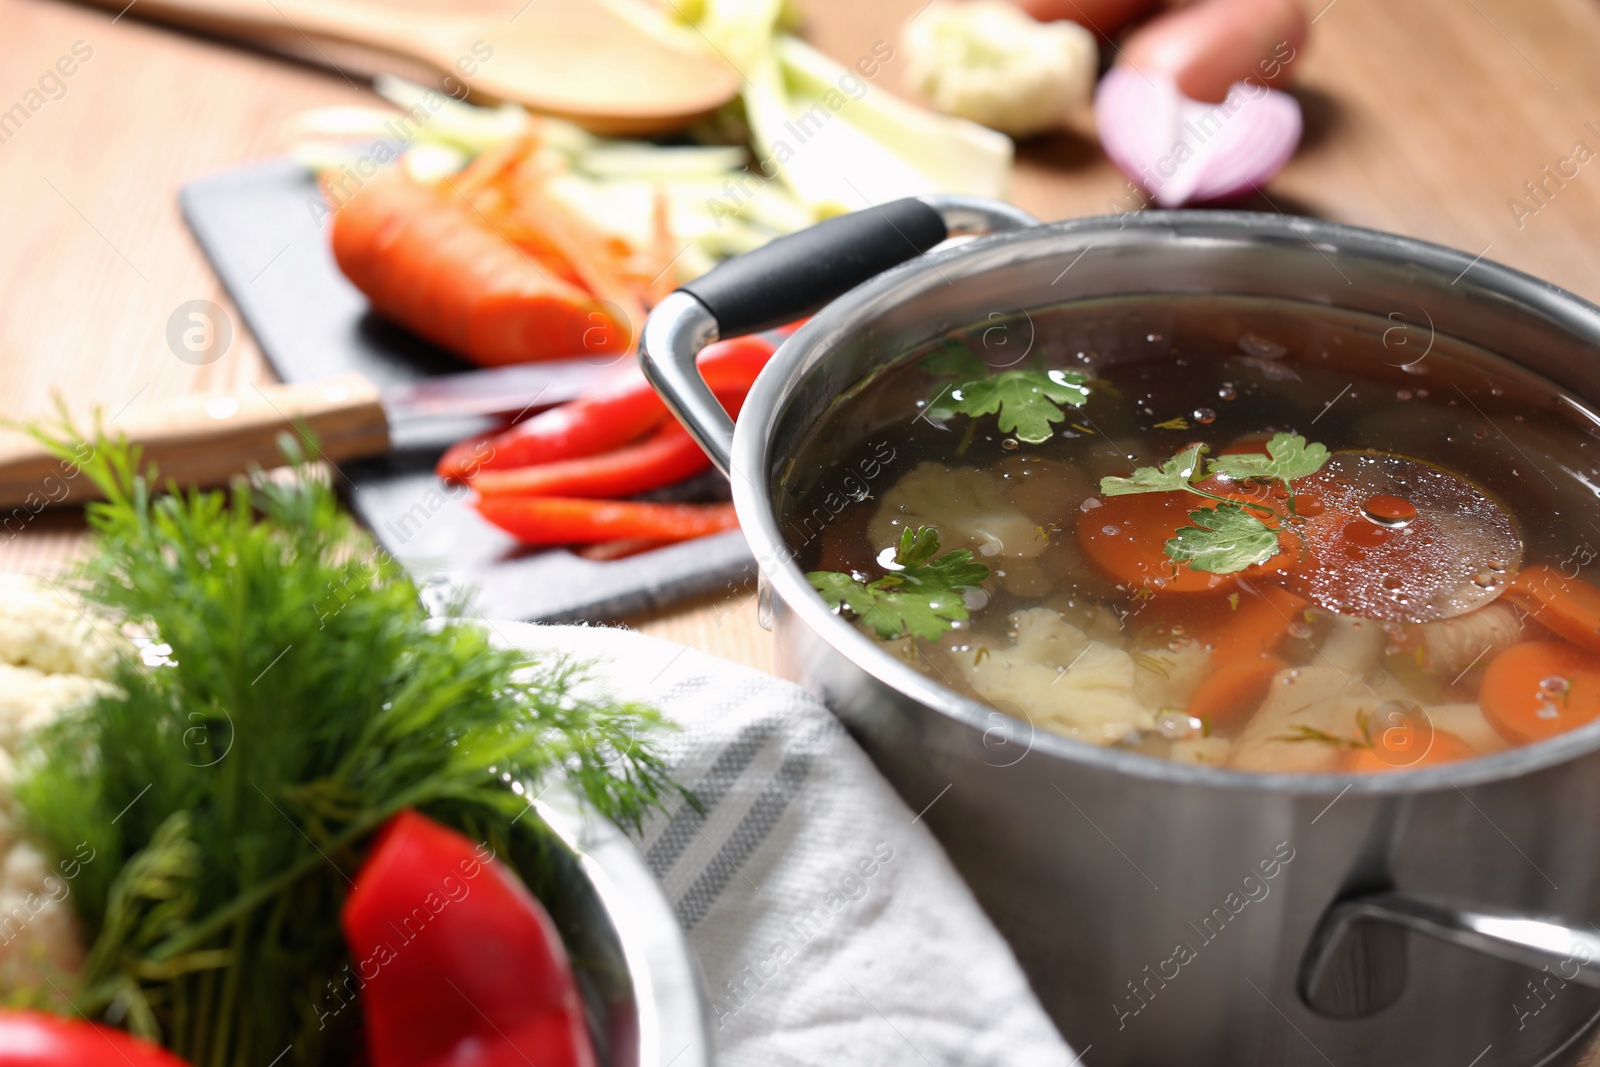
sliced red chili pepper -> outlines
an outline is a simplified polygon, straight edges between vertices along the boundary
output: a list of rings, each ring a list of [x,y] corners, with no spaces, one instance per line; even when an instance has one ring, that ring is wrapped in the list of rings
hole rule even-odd
[[[587,456],[627,444],[653,429],[667,417],[666,408],[637,367],[632,365],[594,393],[539,414],[494,437],[468,439],[449,448],[435,469],[442,478],[465,480],[480,472]],[[701,352],[698,361],[700,372],[715,393],[747,390],[776,349],[761,336],[749,336],[713,343]]]
[[[565,949],[546,910],[487,849],[411,810],[392,819],[379,837],[341,913],[341,926],[363,985],[360,991],[371,1067],[527,1067],[594,1067],[596,1059]]]
[[[639,442],[596,455],[477,474],[468,483],[483,497],[509,494],[619,499],[673,484],[708,469],[711,460],[678,421],[669,418]],[[741,392],[718,397],[731,416],[737,417],[745,395]]]
[[[0,1067],[186,1067],[184,1061],[155,1045],[139,1039],[123,1031],[79,1020],[64,1018],[36,1011],[0,1010]]]
[[[592,544],[620,540],[682,541],[737,527],[733,504],[677,504],[516,495],[502,495],[481,498],[475,505],[484,518],[508,532],[526,545],[541,546]]]

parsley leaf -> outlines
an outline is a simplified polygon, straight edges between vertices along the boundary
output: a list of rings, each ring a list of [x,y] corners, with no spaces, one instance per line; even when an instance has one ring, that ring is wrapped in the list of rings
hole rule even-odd
[[[1297,434],[1278,433],[1266,445],[1268,456],[1257,453],[1243,453],[1220,456],[1211,462],[1211,473],[1224,474],[1237,480],[1252,478],[1275,478],[1286,483],[1317,472],[1328,460],[1330,451],[1321,443],[1308,443],[1304,437]]]
[[[1068,370],[1010,369],[995,372],[963,345],[948,341],[924,358],[918,365],[931,376],[955,378],[929,404],[928,415],[943,419],[961,413],[973,418],[996,413],[999,430],[1027,443],[1040,443],[1053,435],[1052,424],[1065,421],[1062,405],[1080,406],[1089,398],[1083,374]]]
[[[946,401],[953,411],[975,417],[997,412],[998,429],[1026,443],[1040,443],[1053,435],[1052,424],[1065,420],[1060,404],[1081,405],[1088,395],[1081,383],[1082,377],[1071,372],[1031,370],[1005,370],[989,378],[966,382],[947,394]]]
[[[847,574],[829,571],[808,572],[807,579],[834,610],[846,609],[870,625],[882,640],[909,635],[937,641],[953,622],[969,618],[962,590],[977,587],[990,573],[986,566],[973,562],[970,551],[956,549],[934,559],[940,546],[936,529],[922,526],[903,531],[893,559],[900,569],[867,584]]]
[[[1271,559],[1279,550],[1278,533],[1237,504],[1223,503],[1212,509],[1201,508],[1189,513],[1191,525],[1177,529],[1174,536],[1165,543],[1165,553],[1175,561],[1188,562],[1193,570],[1218,574],[1234,573]]]
[[[1200,475],[1201,458],[1208,450],[1207,446],[1196,443],[1178,452],[1160,467],[1139,467],[1128,477],[1108,476],[1101,479],[1100,489],[1103,496],[1117,496],[1156,492],[1187,490]]]
[[[966,346],[952,340],[946,340],[919,362],[919,367],[931,376],[943,378],[955,378],[965,381],[986,377],[990,370],[989,366]]]

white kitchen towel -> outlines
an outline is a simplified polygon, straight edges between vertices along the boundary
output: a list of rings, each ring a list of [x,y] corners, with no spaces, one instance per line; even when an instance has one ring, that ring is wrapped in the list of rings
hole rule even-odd
[[[711,998],[719,1067],[895,1067],[1064,1067],[1076,1061],[1028,987],[1017,962],[923,823],[894,792],[825,707],[796,685],[674,644],[619,629],[495,624],[502,637],[524,648],[559,650],[593,663],[593,685],[616,698],[651,703],[683,728],[663,740],[674,777],[700,797],[704,815],[686,806],[648,821],[639,844],[700,958]]]

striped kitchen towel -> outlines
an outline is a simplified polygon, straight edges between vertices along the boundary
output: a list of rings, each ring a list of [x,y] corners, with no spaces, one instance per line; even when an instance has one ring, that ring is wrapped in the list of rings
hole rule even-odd
[[[684,728],[664,741],[674,777],[702,800],[703,814],[685,806],[648,821],[639,848],[668,896],[700,959],[710,995],[719,1067],[785,1067],[795,1065],[1066,1067],[1075,1058],[1050,1024],[1007,947],[931,836],[822,704],[797,686],[674,644],[615,629],[517,626],[513,638],[520,647],[559,649],[595,664],[593,683],[612,697],[651,703]]]

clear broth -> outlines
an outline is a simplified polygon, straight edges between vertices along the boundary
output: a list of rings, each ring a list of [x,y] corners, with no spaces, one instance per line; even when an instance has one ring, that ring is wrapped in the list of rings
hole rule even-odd
[[[1482,755],[1583,724],[1600,711],[1600,651],[1591,639],[1549,685],[1531,726],[1512,729],[1484,714],[1479,702],[1486,672],[1516,644],[1563,641],[1542,611],[1500,596],[1529,568],[1549,567],[1582,595],[1596,562],[1600,415],[1544,379],[1500,357],[1408,322],[1280,301],[1209,296],[1140,296],[1062,306],[953,335],[994,369],[1025,366],[1074,370],[1090,377],[1090,396],[1042,444],[1023,443],[998,431],[995,417],[932,419],[927,404],[948,384],[918,366],[933,344],[906,354],[843,396],[805,438],[779,492],[781,523],[803,569],[845,572],[867,582],[887,573],[882,561],[902,528],[926,522],[939,530],[943,549],[968,548],[991,571],[981,590],[967,593],[970,616],[935,641],[905,637],[882,642],[918,670],[1012,715],[1078,739],[1189,761],[1262,771],[1384,770]],[[1448,618],[1408,617],[1404,594],[1381,592],[1406,583],[1405,564],[1359,574],[1378,591],[1375,610],[1333,609],[1302,585],[1288,598],[1277,576],[1250,572],[1211,591],[1187,593],[1116,580],[1085,555],[1082,524],[1098,522],[1101,478],[1161,463],[1189,444],[1203,441],[1214,454],[1235,441],[1276,432],[1297,433],[1334,451],[1405,456],[1442,469],[1485,497],[1521,546],[1519,555],[1485,570],[1481,515],[1439,515],[1461,532],[1482,595],[1474,610]],[[1260,649],[1230,643],[1229,629],[1268,601],[1286,610],[1281,631]],[[1275,668],[1265,690],[1245,684],[1230,702],[1223,668],[1263,677],[1260,656]],[[1351,585],[1350,573],[1332,567],[1327,580]],[[1447,542],[1430,550],[1447,557],[1460,546]]]

